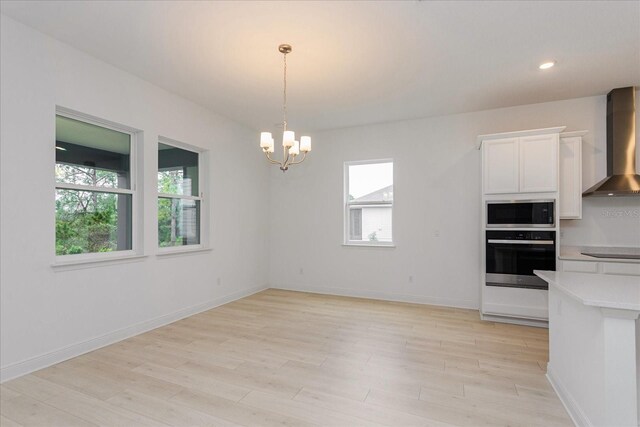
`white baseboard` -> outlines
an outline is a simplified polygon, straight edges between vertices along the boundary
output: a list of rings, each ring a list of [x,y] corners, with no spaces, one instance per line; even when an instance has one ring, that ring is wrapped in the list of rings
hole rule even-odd
[[[364,298],[388,301],[443,306],[456,308],[475,309],[479,308],[477,301],[425,296],[391,293],[367,290],[356,290],[343,288],[329,287],[297,286],[277,285],[272,284],[271,288],[276,289],[296,291],[330,295]]]
[[[518,305],[513,303],[509,304],[501,303],[489,303],[484,300],[480,310],[487,315],[509,317],[533,320],[547,322],[548,320],[548,309],[546,306],[540,307],[525,305]]]
[[[520,325],[524,326],[528,326],[544,328],[548,328],[548,320],[535,319],[521,318],[503,315],[499,315],[490,313],[484,313],[481,311],[480,315],[482,320],[487,321]]]
[[[574,424],[577,426],[591,427],[593,424],[582,410],[578,404],[573,398],[555,375],[549,362],[547,365],[547,372],[546,376],[549,382],[558,396]]]
[[[7,365],[0,368],[0,383],[13,379],[95,350],[114,343],[174,322],[193,315],[259,292],[268,288],[268,286],[261,286],[248,289],[227,295],[199,304],[148,320],[81,342],[41,355],[22,361]]]

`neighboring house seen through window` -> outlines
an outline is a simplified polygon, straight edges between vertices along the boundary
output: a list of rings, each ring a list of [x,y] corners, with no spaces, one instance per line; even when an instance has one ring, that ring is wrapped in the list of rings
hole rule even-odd
[[[345,162],[345,244],[352,244],[388,246],[392,244],[393,178],[393,160],[377,160],[375,161],[351,162]]]

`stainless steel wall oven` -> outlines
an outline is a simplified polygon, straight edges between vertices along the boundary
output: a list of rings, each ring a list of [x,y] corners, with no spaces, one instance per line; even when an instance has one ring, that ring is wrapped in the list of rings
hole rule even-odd
[[[486,286],[539,289],[548,289],[546,282],[534,275],[533,270],[556,270],[556,231],[544,231],[486,230]]]

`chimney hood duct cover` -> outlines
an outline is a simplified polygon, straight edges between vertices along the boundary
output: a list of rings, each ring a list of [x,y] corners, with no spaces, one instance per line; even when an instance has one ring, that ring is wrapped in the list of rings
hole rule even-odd
[[[607,177],[584,192],[582,196],[640,196],[640,176],[636,172],[635,166],[636,156],[635,117],[635,87],[613,89],[607,96],[607,119],[606,123],[607,143]]]

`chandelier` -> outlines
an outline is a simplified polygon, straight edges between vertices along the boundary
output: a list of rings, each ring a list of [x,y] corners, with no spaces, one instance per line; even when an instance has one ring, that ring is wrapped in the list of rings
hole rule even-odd
[[[283,102],[283,136],[282,140],[283,152],[283,157],[282,161],[273,159],[271,155],[274,151],[274,140],[270,132],[261,132],[260,141],[260,146],[269,162],[280,166],[280,169],[284,172],[288,170],[289,166],[301,163],[305,160],[307,153],[311,151],[311,138],[308,136],[301,136],[299,141],[295,139],[295,133],[287,128],[287,67],[286,56],[292,51],[292,47],[287,44],[281,44],[278,49],[283,55],[284,59],[284,79]],[[301,152],[303,153],[300,159],[296,160]]]

